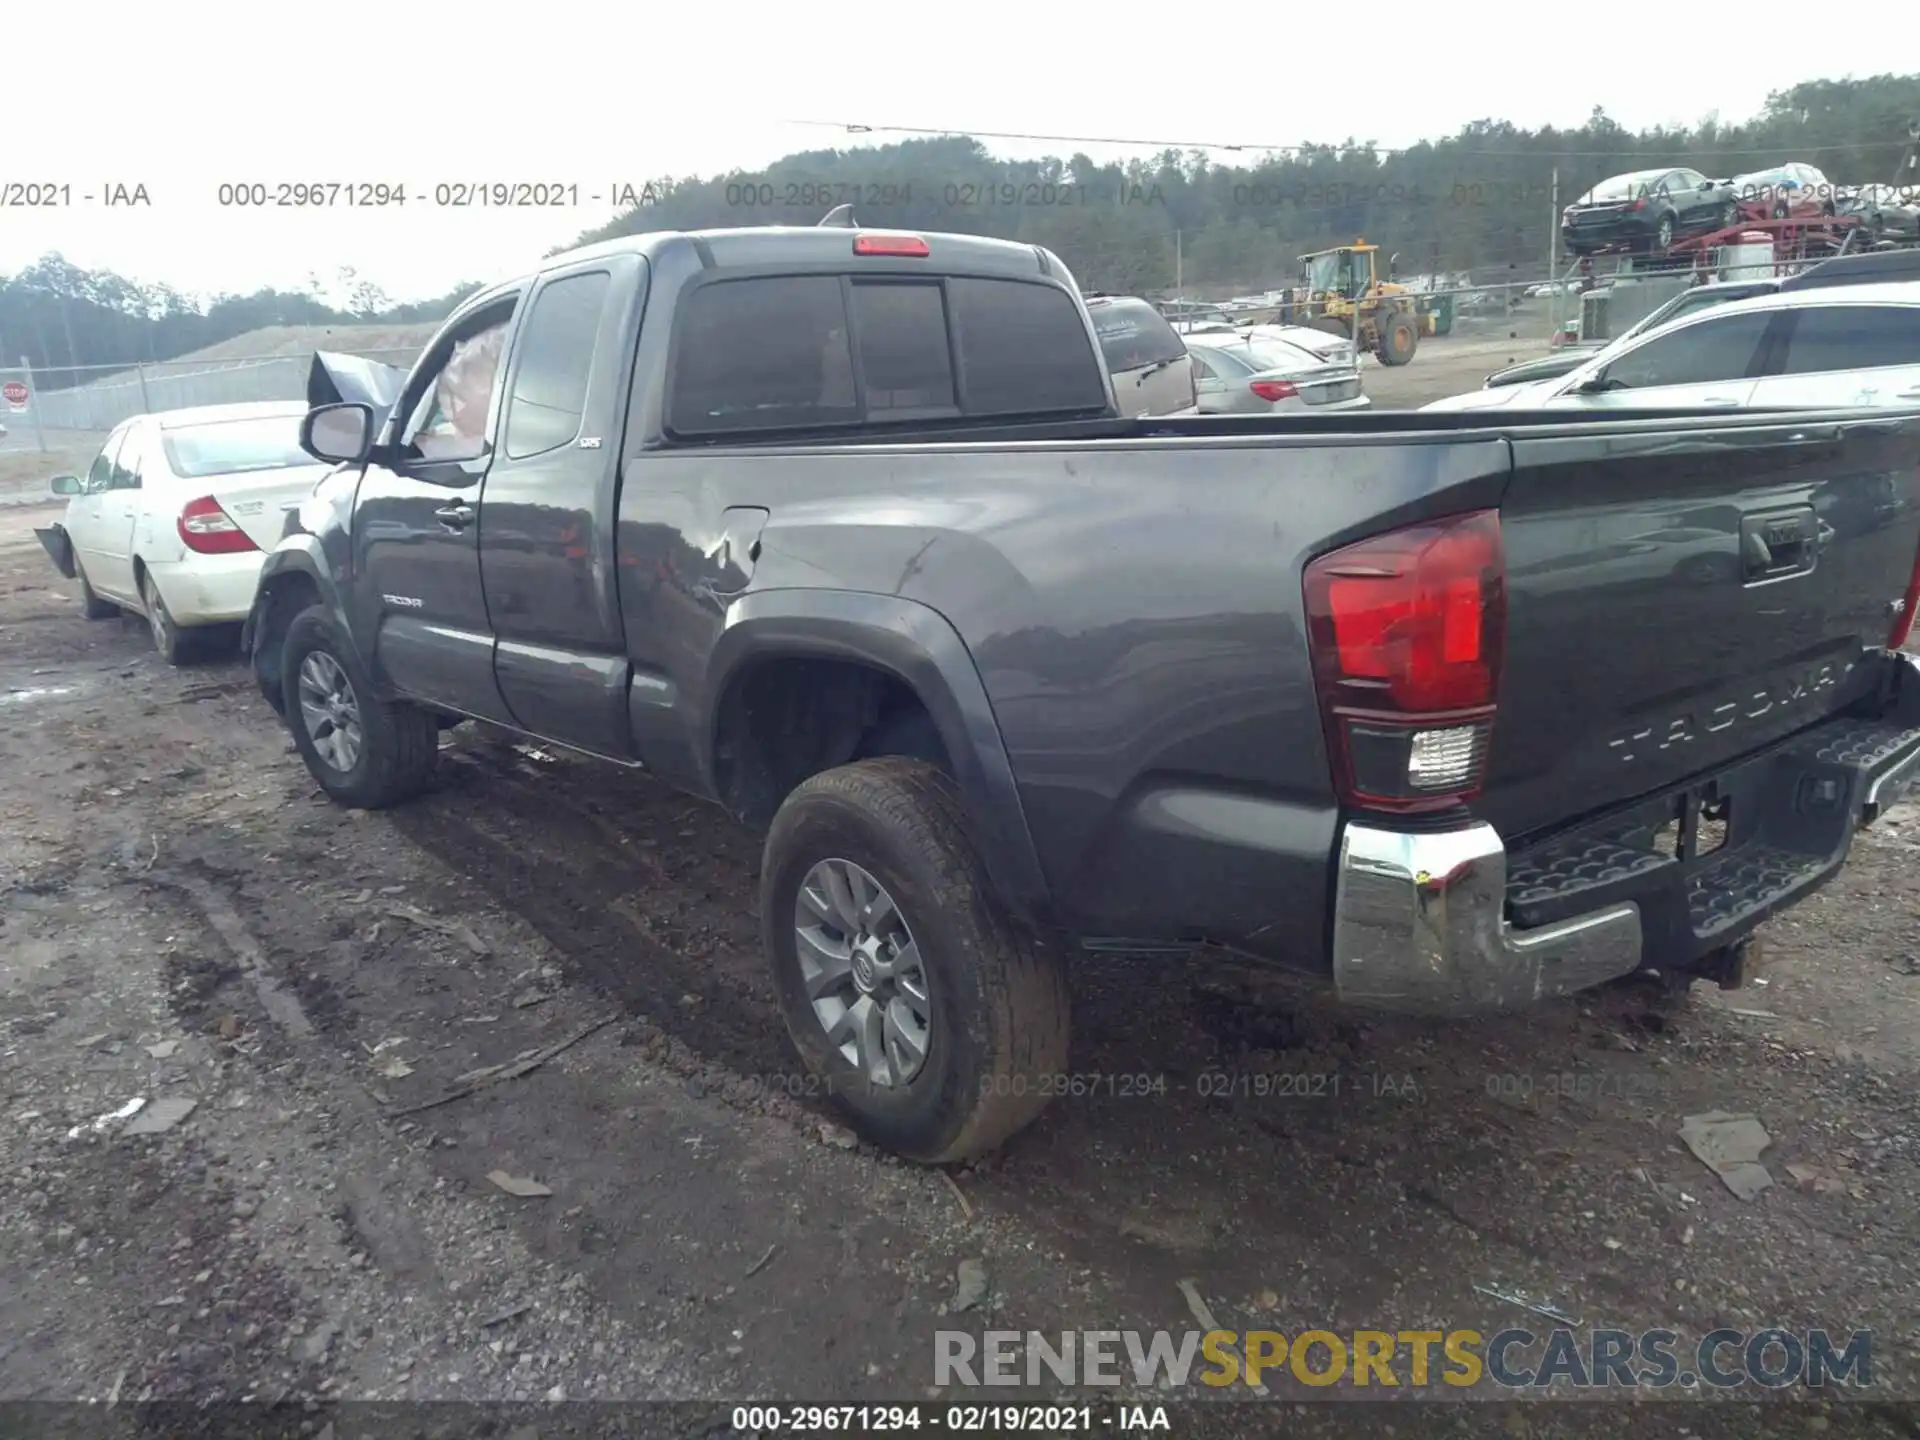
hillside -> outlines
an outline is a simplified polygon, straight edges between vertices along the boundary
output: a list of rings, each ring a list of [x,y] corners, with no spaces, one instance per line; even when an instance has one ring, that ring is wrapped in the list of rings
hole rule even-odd
[[[370,356],[395,363],[396,352],[417,352],[432,337],[438,322],[403,324],[352,324],[266,327],[247,332],[163,363],[167,371],[189,370],[206,364],[273,358],[305,358],[318,349]]]

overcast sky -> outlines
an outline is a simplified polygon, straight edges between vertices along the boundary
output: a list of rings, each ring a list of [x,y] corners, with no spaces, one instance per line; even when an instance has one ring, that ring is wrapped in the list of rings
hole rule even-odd
[[[1332,30],[1366,42],[1352,67],[1285,58],[1296,43],[1329,32],[1301,11],[1250,9],[1245,46],[1224,32],[1236,12],[1146,8],[1154,34],[1130,41],[1115,8],[1084,11],[973,0],[961,25],[952,6],[904,7],[612,7],[546,0],[497,25],[482,10],[340,0],[300,11],[200,0],[81,12],[27,3],[0,21],[0,181],[70,184],[71,209],[0,209],[0,273],[57,249],[74,262],[199,294],[301,284],[350,266],[399,301],[437,295],[458,281],[507,274],[614,213],[588,200],[622,182],[757,167],[795,149],[866,143],[820,121],[871,125],[883,143],[887,126],[1252,145],[1355,138],[1392,146],[1444,135],[1478,117],[1577,126],[1597,103],[1629,128],[1752,115],[1774,88],[1865,72],[1857,26],[1800,26],[1713,24],[1709,55],[1682,67],[1643,62],[1634,37],[1568,11],[1475,7],[1362,7],[1363,25]],[[408,187],[404,209],[246,211],[217,204],[221,182],[374,181]],[[578,209],[434,209],[434,186],[469,181],[547,181],[579,186]],[[1087,151],[1105,160],[1157,149],[986,140],[1001,155]],[[100,198],[111,184],[146,186],[150,207],[108,209]],[[1184,14],[1207,17],[1188,42],[1163,29]],[[1409,47],[1392,84],[1382,76],[1384,46]]]

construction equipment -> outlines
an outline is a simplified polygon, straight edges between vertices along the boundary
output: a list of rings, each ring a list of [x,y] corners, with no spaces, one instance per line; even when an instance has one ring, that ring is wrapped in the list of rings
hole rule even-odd
[[[1353,339],[1357,349],[1373,352],[1385,366],[1405,365],[1414,357],[1421,333],[1432,333],[1432,316],[1424,312],[1410,288],[1394,282],[1398,255],[1387,257],[1385,278],[1379,274],[1378,247],[1357,238],[1354,244],[1298,256],[1302,267],[1301,288],[1293,307],[1294,321]]]

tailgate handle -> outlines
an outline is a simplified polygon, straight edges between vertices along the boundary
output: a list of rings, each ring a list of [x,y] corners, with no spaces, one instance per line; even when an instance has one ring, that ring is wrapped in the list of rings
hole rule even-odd
[[[1744,583],[1774,580],[1812,571],[1820,546],[1833,536],[1830,528],[1819,523],[1811,506],[1802,506],[1795,509],[1745,516],[1741,525],[1742,570]]]

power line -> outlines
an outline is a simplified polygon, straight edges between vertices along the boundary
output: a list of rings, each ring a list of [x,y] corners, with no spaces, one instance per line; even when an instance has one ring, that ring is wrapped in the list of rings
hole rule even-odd
[[[887,134],[1147,148],[1158,150],[1209,150],[1296,155],[1329,150],[1339,156],[1362,152],[1380,156],[1405,156],[1417,150],[1456,146],[1456,152],[1476,158],[1600,159],[1647,158],[1653,145],[1627,150],[1572,151],[1537,149],[1465,148],[1453,137],[1406,147],[1379,146],[1371,143],[1315,144],[1284,144],[1177,139],[1155,139],[997,131],[897,125],[877,125],[821,120],[796,120],[782,123],[837,130],[850,134]],[[1793,156],[1811,151],[1861,153],[1884,150],[1898,141],[1756,147],[1713,151],[1720,156]]]

